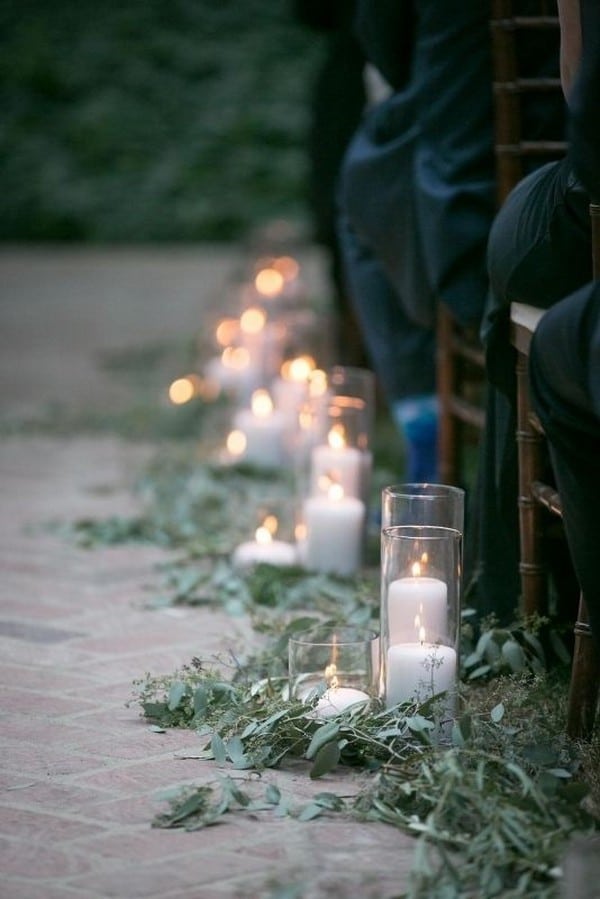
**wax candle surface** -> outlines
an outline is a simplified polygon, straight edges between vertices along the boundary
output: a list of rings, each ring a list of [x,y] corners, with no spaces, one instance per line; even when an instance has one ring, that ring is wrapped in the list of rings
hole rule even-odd
[[[362,559],[363,525],[365,514],[365,506],[362,501],[354,497],[345,496],[335,499],[328,496],[312,496],[305,500],[303,506],[306,539],[302,552],[304,564],[310,570],[347,576],[356,572],[360,567]]]
[[[211,381],[215,382],[223,391],[233,393],[243,401],[248,401],[252,393],[260,384],[260,373],[257,367],[250,358],[238,349],[229,348],[222,355],[208,360],[204,368],[204,376]]]
[[[368,701],[370,697],[363,691],[354,688],[346,687],[331,687],[321,696],[315,706],[314,712],[318,718],[329,718],[341,713],[347,708],[360,702]]]
[[[311,455],[311,493],[318,493],[320,479],[324,477],[341,485],[346,496],[360,498],[362,493],[365,480],[365,462],[362,452],[355,447],[346,446],[334,447],[324,444],[313,448]]]
[[[417,641],[423,628],[430,639],[446,636],[448,628],[447,585],[437,578],[422,576],[400,578],[391,582],[388,587],[387,604],[388,614],[389,644]]]
[[[249,568],[261,562],[283,567],[294,566],[297,562],[297,551],[295,545],[282,541],[272,540],[268,542],[249,541],[240,544],[233,553],[232,561],[235,567],[239,569]]]
[[[235,415],[233,421],[234,428],[245,434],[246,444],[243,454],[244,461],[250,462],[260,467],[279,467],[285,464],[287,457],[286,442],[288,422],[286,416],[276,410],[270,409],[267,413],[257,414],[254,409],[241,409]]]
[[[387,655],[386,704],[388,708],[405,701],[417,701],[422,703],[433,696],[442,692],[455,690],[457,667],[457,657],[454,648],[445,645],[414,642],[396,644],[389,647]]]

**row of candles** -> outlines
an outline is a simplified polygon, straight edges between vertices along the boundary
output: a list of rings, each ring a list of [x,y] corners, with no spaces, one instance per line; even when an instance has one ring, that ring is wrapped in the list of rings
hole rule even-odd
[[[214,336],[221,352],[206,363],[201,381],[205,395],[227,394],[232,400],[232,421],[221,458],[228,463],[245,462],[264,469],[287,468],[294,472],[297,496],[292,540],[279,539],[277,516],[266,513],[252,538],[236,547],[232,563],[241,568],[262,562],[283,566],[301,565],[309,570],[349,576],[360,570],[369,502],[372,459],[370,444],[374,403],[374,377],[368,370],[341,367],[319,368],[310,354],[286,355],[289,338],[311,318],[302,304],[304,299],[297,263],[288,256],[271,260],[242,291],[245,305],[240,314],[220,320]],[[342,629],[332,634],[308,634],[289,642],[290,694],[303,699],[316,698],[315,714],[325,718],[378,694],[388,707],[411,700],[420,702],[444,692],[446,711],[451,714],[456,685],[464,492],[446,485],[400,485],[385,488],[382,499],[380,634],[359,634]],[[193,395],[199,391],[197,384],[186,392]]]
[[[204,377],[232,398],[233,415],[221,458],[228,463],[246,463],[262,469],[287,468],[294,473],[296,492],[293,533],[280,537],[275,529],[278,523],[271,514],[258,524],[254,538],[239,546],[233,558],[238,567],[260,561],[276,564],[299,563],[314,571],[351,576],[361,567],[368,508],[372,462],[370,447],[375,388],[373,374],[368,370],[338,366],[320,367],[307,348],[323,325],[306,306],[298,266],[289,256],[272,259],[241,292],[245,305],[239,316],[220,320],[215,331],[215,341],[221,348],[220,355],[212,357],[204,367]],[[289,348],[303,350],[293,355]]]

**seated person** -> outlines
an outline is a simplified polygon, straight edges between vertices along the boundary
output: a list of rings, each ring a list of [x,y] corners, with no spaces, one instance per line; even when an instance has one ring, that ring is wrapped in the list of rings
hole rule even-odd
[[[585,597],[594,639],[600,650],[600,579],[597,572],[598,538],[597,518],[600,501],[600,281],[596,280],[560,301],[543,316],[533,337],[530,358],[530,375],[532,402],[546,433],[554,472],[563,507],[563,523],[577,578]],[[571,99],[570,154],[575,170],[593,199],[600,197],[600,4],[590,8],[584,3],[582,7],[584,39],[581,64]],[[577,6],[562,10],[574,23],[577,35]],[[577,64],[568,58],[565,62],[569,75],[578,70]]]
[[[345,154],[340,177],[340,233],[345,273],[367,350],[396,425],[405,440],[408,462],[405,479],[412,482],[437,480],[437,414],[435,352],[436,303],[442,299],[462,324],[478,329],[487,290],[485,249],[495,204],[489,11],[479,0],[465,0],[461,5],[444,0],[357,0],[357,32],[367,58],[391,89],[388,97],[366,111],[363,121]]]
[[[485,432],[482,447],[480,476],[481,496],[477,605],[481,614],[494,613],[502,623],[508,623],[514,616],[520,595],[518,519],[518,479],[516,434],[516,400],[515,353],[509,339],[509,312],[511,302],[518,301],[547,309],[591,279],[590,193],[575,172],[570,153],[564,160],[547,164],[529,174],[518,183],[501,208],[491,229],[488,247],[488,267],[490,278],[490,291],[482,328],[488,383]],[[568,592],[576,588],[561,564],[556,571],[558,583],[564,574]],[[561,75],[565,95],[569,90],[563,52]],[[565,44],[565,15],[561,19],[561,44]],[[564,602],[571,603],[571,595],[564,595]]]

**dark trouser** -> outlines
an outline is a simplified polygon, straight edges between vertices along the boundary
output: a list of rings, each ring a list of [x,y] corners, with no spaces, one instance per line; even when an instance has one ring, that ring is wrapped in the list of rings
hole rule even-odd
[[[340,216],[339,230],[348,287],[369,357],[387,401],[391,404],[406,397],[435,392],[435,334],[433,329],[416,323],[405,310],[403,299],[399,297],[381,263],[367,246],[359,239],[346,217]]]
[[[519,599],[519,538],[517,502],[516,403],[515,352],[510,343],[509,310],[513,300],[547,309],[591,279],[591,254],[588,197],[573,177],[567,162],[545,165],[522,180],[508,198],[497,216],[491,231],[488,252],[491,292],[482,329],[489,386],[486,412],[487,423],[481,450],[479,500],[481,505],[477,513],[479,527],[477,605],[481,614],[494,613],[503,624],[511,621]]]
[[[562,503],[564,527],[577,578],[585,597],[595,640],[600,647],[600,334],[600,283],[587,285],[558,303],[544,315],[533,338],[530,359],[530,377],[533,407],[539,416],[547,436],[553,469]]]

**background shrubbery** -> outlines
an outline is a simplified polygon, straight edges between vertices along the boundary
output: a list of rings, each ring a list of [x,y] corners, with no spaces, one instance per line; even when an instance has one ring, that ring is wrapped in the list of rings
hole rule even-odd
[[[225,240],[242,237],[249,228],[273,216],[303,220],[307,216],[305,135],[308,123],[311,84],[322,50],[322,39],[295,21],[289,0],[49,0],[0,0],[0,58],[2,115],[0,119],[0,240],[84,240],[88,241]]]

